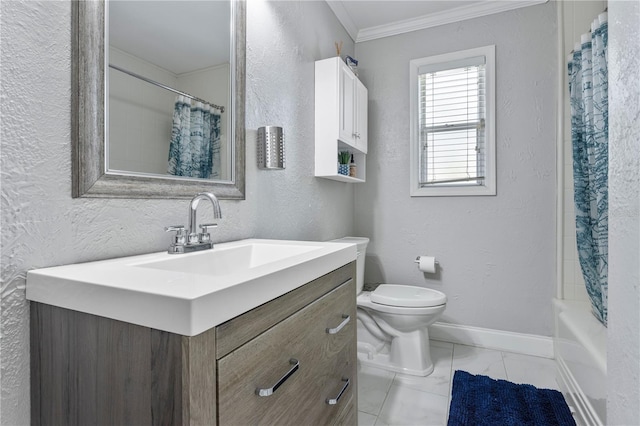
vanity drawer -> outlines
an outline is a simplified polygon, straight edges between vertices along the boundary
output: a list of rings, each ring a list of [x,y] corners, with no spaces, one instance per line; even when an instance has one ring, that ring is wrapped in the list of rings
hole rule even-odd
[[[216,359],[220,359],[301,309],[350,280],[355,279],[355,262],[351,262],[294,290],[252,310],[230,320],[216,327]],[[339,322],[333,322],[326,327],[335,327]]]
[[[356,390],[357,388],[357,357],[355,345],[348,345],[325,366],[321,371],[322,377],[319,381],[322,385],[321,395],[323,395],[325,399],[322,412],[317,415],[314,419],[314,424],[322,425],[339,424],[350,424],[348,421],[349,416],[345,413],[352,409],[355,413]],[[331,405],[326,402],[327,398],[334,400]]]
[[[354,347],[356,326],[355,313],[355,282],[350,280],[286,319],[216,362],[218,373],[219,424],[308,424],[311,420],[315,424],[331,424],[343,413],[347,403],[354,404],[356,384],[356,356]],[[350,380],[336,405],[328,405],[327,399],[336,398],[346,383],[343,379]],[[270,396],[258,396],[255,390],[264,389],[263,393],[268,394],[267,390],[281,381]],[[307,334],[301,334],[299,330],[308,330]],[[347,322],[345,315],[351,316]]]

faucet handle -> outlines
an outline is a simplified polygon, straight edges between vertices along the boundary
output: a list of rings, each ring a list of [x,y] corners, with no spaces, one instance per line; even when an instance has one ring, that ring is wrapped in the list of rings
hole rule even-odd
[[[217,223],[212,223],[208,224],[202,224],[198,226],[204,231],[202,232],[207,232],[209,228],[214,228],[218,226]]]
[[[174,231],[178,233],[179,234],[185,232],[185,228],[184,225],[172,225],[164,228],[165,232],[170,232]]]
[[[212,223],[208,224],[202,224],[198,226],[202,229],[202,233],[199,234],[199,240],[201,243],[210,241],[210,233],[208,232],[210,228],[214,228],[217,227],[217,223]]]
[[[168,226],[164,228],[166,233],[167,232],[176,232],[176,235],[174,237],[174,244],[179,245],[184,245],[186,241],[186,231],[184,226],[182,225],[174,225],[172,226]]]

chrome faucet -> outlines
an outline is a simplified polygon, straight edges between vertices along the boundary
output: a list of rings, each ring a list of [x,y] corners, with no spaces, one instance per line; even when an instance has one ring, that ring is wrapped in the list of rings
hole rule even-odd
[[[214,194],[206,192],[202,192],[193,197],[189,205],[189,221],[188,232],[183,225],[170,226],[165,228],[165,232],[176,232],[173,241],[169,247],[168,253],[173,254],[185,253],[213,248],[213,243],[210,236],[209,229],[217,226],[216,223],[203,224],[199,225],[203,232],[197,232],[196,229],[197,222],[196,215],[199,202],[207,199],[212,203],[214,219],[218,219],[222,218],[221,210],[218,200]]]

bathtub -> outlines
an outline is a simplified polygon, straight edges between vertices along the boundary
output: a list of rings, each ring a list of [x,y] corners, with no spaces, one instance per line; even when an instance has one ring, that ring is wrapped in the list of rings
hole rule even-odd
[[[572,407],[577,423],[585,425],[603,425],[606,420],[606,329],[591,313],[591,307],[588,302],[554,299],[554,312],[555,322],[554,345],[555,357],[557,368],[557,380],[568,404]]]

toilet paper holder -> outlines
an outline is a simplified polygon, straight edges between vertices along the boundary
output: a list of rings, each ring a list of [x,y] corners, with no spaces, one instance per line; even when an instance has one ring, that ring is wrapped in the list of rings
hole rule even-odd
[[[415,261],[418,265],[417,265],[419,270],[426,274],[436,274],[440,266],[439,267],[439,262],[432,256],[418,256]]]
[[[420,262],[420,257],[422,256],[417,256],[414,262],[415,263],[419,264]],[[436,260],[434,261],[435,265],[439,265],[439,262]]]

